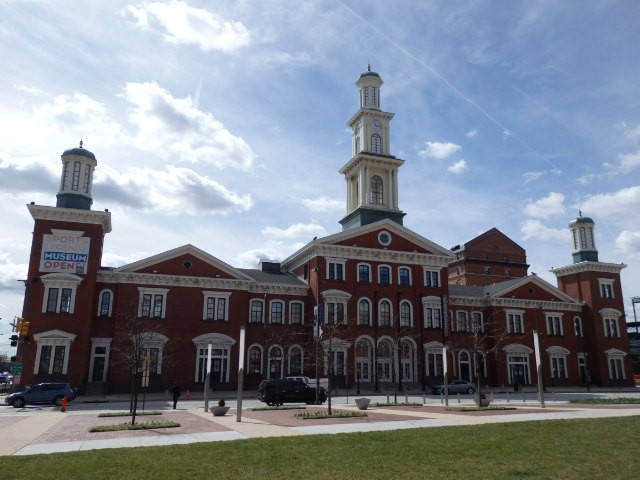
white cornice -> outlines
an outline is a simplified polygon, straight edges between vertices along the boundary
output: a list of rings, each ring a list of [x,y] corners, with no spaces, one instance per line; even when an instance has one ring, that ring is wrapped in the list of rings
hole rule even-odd
[[[523,308],[527,309],[537,308],[549,311],[553,310],[575,312],[581,312],[584,304],[578,303],[568,303],[555,301],[533,300],[513,298],[491,298],[491,306],[495,306],[513,308]]]
[[[107,211],[98,211],[77,209],[56,207],[35,205],[36,204],[28,204],[27,207],[34,220],[45,220],[91,224],[97,224],[102,226],[105,233],[110,233],[112,229],[111,222],[111,213]]]
[[[246,291],[250,293],[306,296],[308,292],[308,286],[297,286],[267,283],[260,283],[252,281],[219,278],[186,276],[157,274],[108,271],[98,272],[97,282],[120,284],[130,284],[142,286],[148,285],[170,287],[180,287],[225,290]]]
[[[627,265],[622,263],[618,264],[598,262],[589,261],[585,261],[566,266],[552,269],[550,271],[556,275],[556,277],[560,277],[572,274],[587,272],[591,272],[610,273],[619,274],[622,269],[626,268]]]
[[[363,151],[360,152],[346,163],[338,172],[342,174],[347,174],[356,168],[360,163],[375,167],[377,166],[388,167],[399,167],[403,165],[405,161],[392,156],[367,154],[369,153]]]
[[[378,118],[390,121],[395,115],[394,113],[386,112],[379,110],[370,109],[364,108],[360,108],[351,118],[347,123],[348,126],[352,128],[355,123],[363,116],[367,116],[373,118]]]

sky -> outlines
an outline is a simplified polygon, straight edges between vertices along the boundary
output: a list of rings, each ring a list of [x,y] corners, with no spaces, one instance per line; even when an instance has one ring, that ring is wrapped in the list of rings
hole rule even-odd
[[[381,109],[396,114],[391,124],[391,153],[405,161],[399,173],[399,206],[406,214],[404,226],[448,249],[495,227],[525,248],[531,272],[556,285],[551,269],[572,263],[568,224],[579,212],[594,219],[600,261],[626,264],[621,277],[628,321],[634,320],[630,297],[640,295],[640,6],[636,0],[511,0],[424,1],[394,0],[274,0],[144,1],[0,0],[0,318],[0,353],[9,353],[10,322],[21,313],[33,221],[25,204],[55,205],[61,171],[60,153],[82,142],[97,158],[92,209],[112,211],[113,231],[106,236],[102,265],[116,267],[190,243],[237,268],[256,268],[260,259],[282,260],[312,239],[341,231],[339,220],[346,214],[346,180],[337,172],[351,158],[351,133],[346,123],[358,109],[357,77],[370,66],[383,79]]]

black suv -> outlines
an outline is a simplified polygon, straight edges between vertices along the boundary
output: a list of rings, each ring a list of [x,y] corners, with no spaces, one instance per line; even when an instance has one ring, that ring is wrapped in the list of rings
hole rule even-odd
[[[292,403],[303,402],[307,404],[316,404],[316,389],[309,386],[303,382],[296,380],[280,379],[278,380],[266,380],[262,381],[258,388],[257,397],[260,401],[264,402],[271,406],[274,405],[281,405],[284,403]],[[319,404],[323,403],[327,398],[327,393],[325,389],[320,386],[319,399]]]

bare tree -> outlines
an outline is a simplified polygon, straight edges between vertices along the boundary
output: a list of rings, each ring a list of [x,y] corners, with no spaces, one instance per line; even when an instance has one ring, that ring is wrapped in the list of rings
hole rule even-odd
[[[156,372],[161,362],[166,366],[168,357],[168,349],[163,345],[161,358],[159,353],[160,349],[154,346],[158,344],[159,338],[166,339],[160,330],[163,330],[155,319],[132,317],[127,319],[117,330],[116,335],[120,342],[114,345],[114,363],[121,366],[130,373],[131,388],[130,393],[130,411],[132,415],[132,426],[136,421],[139,386],[148,385],[149,378],[152,372]]]

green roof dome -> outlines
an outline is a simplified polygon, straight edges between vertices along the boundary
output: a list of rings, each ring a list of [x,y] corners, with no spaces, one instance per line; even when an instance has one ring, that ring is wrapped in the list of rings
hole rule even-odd
[[[589,223],[594,224],[595,222],[589,217],[584,217],[580,214],[581,215],[577,218],[571,221],[570,224],[576,224]]]
[[[87,150],[82,147],[83,144],[81,140],[80,144],[80,148],[76,148],[68,149],[63,152],[62,156],[74,155],[83,156],[96,160],[95,156],[91,151]]]

